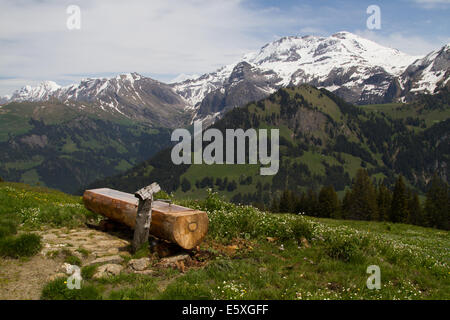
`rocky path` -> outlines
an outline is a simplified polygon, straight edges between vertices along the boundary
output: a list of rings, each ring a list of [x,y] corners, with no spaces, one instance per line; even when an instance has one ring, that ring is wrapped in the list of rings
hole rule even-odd
[[[94,229],[82,228],[76,229],[49,229],[42,231],[36,231],[42,238],[43,247],[40,254],[28,259],[0,259],[0,299],[39,299],[42,287],[47,282],[59,276],[64,275],[64,271],[63,260],[64,252],[69,252],[74,256],[79,258],[82,262],[82,266],[90,264],[98,260],[100,264],[104,261],[109,262],[113,261],[117,263],[121,263],[130,255],[127,249],[129,242],[116,236],[100,231]]]
[[[51,229],[37,233],[41,235],[43,240],[43,248],[40,255],[50,256],[54,253],[56,253],[62,249],[68,250],[75,256],[82,260],[84,265],[91,263],[94,260],[102,257],[118,255],[123,258],[131,255],[127,250],[131,242],[108,233],[93,229],[84,228],[82,229],[73,229],[69,230],[65,229]]]
[[[102,231],[86,228],[76,229],[50,229],[35,232],[42,237],[43,248],[39,254],[26,260],[8,259],[0,259],[0,299],[39,299],[43,287],[47,282],[60,277],[68,276],[69,263],[65,263],[64,258],[70,255],[78,258],[82,266],[97,265],[97,270],[92,278],[99,278],[119,274],[123,272],[130,272],[149,275],[153,273],[150,259],[146,257],[139,259],[132,259],[129,250],[130,240]],[[163,267],[176,266],[179,262],[190,258],[186,253],[159,260],[158,265]]]

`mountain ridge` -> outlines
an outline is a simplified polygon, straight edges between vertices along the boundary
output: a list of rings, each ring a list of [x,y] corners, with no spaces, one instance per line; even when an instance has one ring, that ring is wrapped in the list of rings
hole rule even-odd
[[[105,177],[116,174],[146,159],[162,148],[169,145],[170,137],[170,129],[150,126],[142,123],[136,123],[120,115],[114,115],[86,104],[76,103],[72,106],[54,100],[43,102],[14,102],[0,108],[0,168],[0,176],[9,181],[25,182],[55,188],[67,192],[76,192],[80,187],[101,177]]]
[[[444,90],[435,96],[423,96],[419,102],[398,104],[354,106],[325,89],[318,89],[307,84],[296,87],[282,88],[266,98],[232,110],[211,126],[224,133],[226,129],[277,128],[280,134],[280,165],[278,173],[273,176],[260,176],[258,164],[228,165],[212,164],[188,165],[173,165],[171,161],[171,148],[165,149],[126,172],[92,183],[87,188],[109,187],[130,192],[156,180],[167,192],[175,192],[178,197],[197,198],[205,196],[207,187],[217,190],[229,199],[239,203],[263,202],[267,205],[272,196],[287,189],[300,193],[310,188],[318,190],[320,186],[331,185],[341,193],[349,186],[358,168],[366,168],[371,177],[390,186],[401,173],[412,187],[423,192],[430,178],[436,171],[445,180],[449,178],[448,167],[450,151],[448,147],[448,131],[450,110],[447,102],[449,91]]]
[[[282,87],[307,83],[333,92],[347,101],[357,104],[368,104],[401,101],[412,101],[418,93],[432,93],[449,84],[450,74],[450,48],[448,44],[424,56],[411,56],[348,32],[342,31],[328,37],[306,36],[301,37],[293,36],[284,37],[265,45],[258,51],[247,53],[239,61],[222,67],[215,71],[191,78],[180,82],[167,84],[135,73],[120,74],[110,78],[84,79],[80,83],[62,87],[51,81],[44,82],[35,88],[27,86],[15,92],[9,97],[0,98],[0,104],[16,101],[43,101],[54,98],[66,103],[73,101],[95,103],[99,108],[115,113],[122,113],[130,119],[171,127],[186,125],[194,119],[201,119],[213,122],[228,110],[265,97]],[[178,119],[172,121],[173,116]]]
[[[181,83],[173,84],[175,90],[197,108],[198,112],[197,118],[201,119],[206,117],[204,109],[217,109],[217,105],[223,105],[224,111],[252,101],[254,96],[258,97],[267,96],[282,87],[307,83],[333,92],[350,102],[360,104],[385,103],[403,99],[408,93],[403,84],[408,79],[401,79],[402,75],[410,65],[425,58],[421,56],[409,56],[396,49],[387,48],[368,40],[348,32],[340,32],[328,37],[305,36],[301,37],[291,36],[285,37],[265,45],[258,51],[247,54],[238,62],[223,67],[213,72],[192,80],[187,80]],[[238,91],[239,83],[233,82],[232,75],[244,64],[248,64],[248,68],[254,70],[252,72],[266,75],[253,82],[249,77],[241,90],[250,94],[250,98],[232,99],[238,103],[228,103],[231,90]],[[394,90],[396,81],[401,89]],[[448,74],[443,82],[448,83]],[[445,70],[449,69],[448,65],[444,65]],[[415,93],[423,93],[420,89]]]
[[[159,127],[177,127],[182,126],[191,119],[190,112],[186,111],[184,99],[176,94],[169,85],[136,73],[128,73],[109,78],[86,78],[79,83],[62,87],[51,81],[45,81],[36,87],[27,86],[13,93],[8,102],[40,102],[52,100],[56,100],[71,107],[77,104],[88,104],[101,110],[136,121]]]

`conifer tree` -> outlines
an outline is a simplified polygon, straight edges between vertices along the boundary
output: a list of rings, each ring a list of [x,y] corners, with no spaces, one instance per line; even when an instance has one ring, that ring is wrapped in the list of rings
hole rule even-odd
[[[339,200],[335,191],[332,185],[328,186],[324,186],[321,190],[319,194],[319,211],[318,213],[320,217],[330,218],[340,218]]]
[[[349,217],[349,214],[348,213],[351,208],[351,190],[349,189],[347,189],[345,193],[344,197],[342,201],[341,210],[341,216],[344,220],[345,219]]]
[[[423,225],[422,209],[420,203],[418,195],[418,193],[410,190],[408,192],[408,212],[407,223],[417,225]]]
[[[294,195],[291,190],[285,190],[282,194],[280,198],[279,204],[279,208],[280,212],[285,213],[292,213],[294,212],[296,207],[296,203]]]
[[[390,217],[390,210],[392,199],[392,195],[390,190],[382,183],[380,183],[378,187],[377,197],[377,201],[379,216],[379,220],[389,221]]]
[[[310,189],[307,191],[306,198],[305,206],[306,210],[306,214],[312,216],[317,216],[318,214],[318,205],[319,205],[316,192],[314,190]]]
[[[185,178],[183,178],[181,185],[182,191],[185,192],[189,191],[191,188],[191,183]]]
[[[270,209],[270,211],[276,213],[280,212],[279,205],[279,200],[275,197],[274,197],[271,204]]]
[[[450,202],[450,192],[448,184],[443,181],[435,174],[430,183],[430,187],[426,195],[426,199],[424,211],[426,225],[431,227],[449,230],[450,226]]]
[[[306,213],[307,211],[306,202],[307,204],[306,195],[303,191],[302,193],[298,200],[296,208],[296,212],[304,212]]]
[[[366,170],[364,169],[359,169],[357,173],[352,186],[352,190],[350,196],[348,200],[349,202],[348,216],[350,219],[363,220],[378,220],[377,198],[375,189],[372,183]]]
[[[408,216],[408,208],[406,188],[405,184],[404,184],[402,175],[400,175],[396,182],[392,198],[390,214],[390,222],[405,223]]]

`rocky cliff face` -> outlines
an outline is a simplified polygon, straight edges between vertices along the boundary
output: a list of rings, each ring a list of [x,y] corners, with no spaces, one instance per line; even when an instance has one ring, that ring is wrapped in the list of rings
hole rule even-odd
[[[424,92],[432,94],[435,93],[442,88],[449,85],[450,71],[450,44],[432,52],[423,58],[419,59],[409,66],[402,74],[399,79],[401,87],[401,92],[398,96],[407,101],[411,101],[414,97],[415,94]]]

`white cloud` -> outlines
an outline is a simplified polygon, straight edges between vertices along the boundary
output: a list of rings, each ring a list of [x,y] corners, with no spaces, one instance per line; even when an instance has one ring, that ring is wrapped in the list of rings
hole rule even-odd
[[[247,0],[136,0],[132,1],[114,0],[103,1],[95,0],[2,0],[0,14],[0,95],[7,94],[26,84],[35,84],[43,80],[53,80],[63,85],[75,82],[90,75],[112,75],[122,72],[137,72],[164,80],[169,80],[180,74],[200,74],[212,71],[226,64],[234,62],[247,52],[255,50],[278,37],[299,33],[304,34],[327,35],[341,30],[346,21],[359,21],[364,25],[365,10],[348,6],[343,9],[323,6],[294,5],[290,10],[282,10],[276,7],[258,9],[248,5]],[[361,35],[383,44],[395,47],[408,53],[424,54],[442,45],[439,41],[407,36],[397,33],[387,37],[362,30]],[[66,29],[67,6],[77,4],[81,9],[81,31]]]
[[[354,32],[362,37],[363,37],[371,40],[388,47],[394,48],[411,55],[425,55],[432,51],[437,49],[441,47],[450,41],[450,37],[444,38],[434,38],[424,39],[423,37],[417,36],[406,35],[402,33],[398,32],[392,33],[388,35],[381,34],[378,32],[366,30],[361,31]]]
[[[212,71],[221,66],[235,61],[243,54],[264,44],[268,34],[275,33],[277,29],[296,23],[295,19],[287,19],[272,8],[261,10],[247,9],[241,0],[220,1],[216,0],[194,0],[176,1],[172,0],[104,1],[59,1],[53,0],[28,2],[7,0],[2,6],[0,13],[0,72],[2,76],[33,80],[38,79],[42,80],[49,79],[60,81],[64,75],[80,75],[96,73],[132,72],[159,74],[200,73]],[[81,9],[81,31],[66,29],[67,5],[76,3]],[[1,83],[0,94],[8,93],[17,82],[9,82],[5,80]]]

